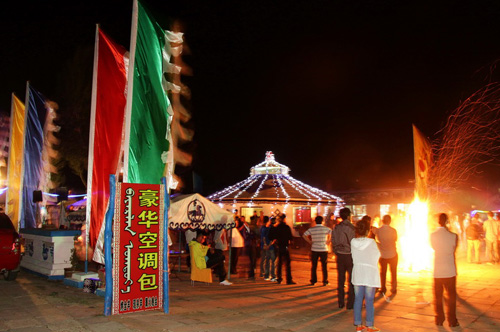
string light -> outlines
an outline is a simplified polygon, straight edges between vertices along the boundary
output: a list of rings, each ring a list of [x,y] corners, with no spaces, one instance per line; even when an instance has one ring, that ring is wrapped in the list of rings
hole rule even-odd
[[[246,179],[213,194],[207,197],[212,201],[219,203],[219,207],[230,200],[234,209],[238,203],[244,203],[249,207],[255,206],[256,202],[270,204],[272,208],[280,202],[284,205],[284,213],[290,204],[316,205],[319,212],[323,203],[327,206],[335,204],[335,212],[338,213],[338,210],[344,205],[344,201],[339,197],[308,185],[290,176],[290,167],[276,162],[273,152],[268,151],[264,161],[250,168],[250,176]],[[262,193],[267,184],[274,192],[274,197],[269,197],[269,191]],[[253,194],[250,190],[251,186],[255,186],[259,183]],[[245,193],[252,196],[248,198],[242,197]],[[328,209],[325,206],[324,214]],[[290,190],[286,190],[288,186]],[[268,202],[271,200],[275,202]]]

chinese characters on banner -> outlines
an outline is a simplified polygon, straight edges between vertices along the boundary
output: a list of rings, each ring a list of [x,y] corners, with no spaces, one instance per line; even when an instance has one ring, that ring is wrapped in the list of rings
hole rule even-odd
[[[113,299],[112,314],[118,314],[163,308],[163,244],[164,190],[162,185],[118,183],[116,193],[115,218],[113,229]]]

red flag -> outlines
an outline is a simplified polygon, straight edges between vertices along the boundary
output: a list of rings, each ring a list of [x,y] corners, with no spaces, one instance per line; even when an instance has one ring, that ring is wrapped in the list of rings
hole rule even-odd
[[[431,167],[432,159],[432,150],[430,141],[418,130],[414,124],[413,127],[414,154],[415,174],[415,189],[420,199],[425,200],[428,198],[428,188],[429,168]]]
[[[126,100],[126,92],[128,57],[127,51],[108,37],[97,26],[96,37],[96,45],[94,59],[94,73],[93,84],[88,165],[87,201],[87,217],[90,247],[95,247],[108,205],[109,195],[109,174],[116,174],[119,162]]]

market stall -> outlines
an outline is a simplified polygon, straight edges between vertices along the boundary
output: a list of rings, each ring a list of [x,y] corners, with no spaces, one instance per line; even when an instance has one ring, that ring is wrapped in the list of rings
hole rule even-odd
[[[232,212],[231,212],[220,207],[196,192],[195,194],[183,195],[172,198],[171,205],[169,211],[169,228],[174,229],[191,229],[195,230],[199,229],[204,230],[220,230],[223,228],[229,229],[235,226]]]
[[[198,230],[219,231],[223,229],[229,229],[235,227],[233,213],[221,208],[206,198],[199,194],[182,195],[172,198],[169,213],[169,228],[178,232],[178,249],[170,251],[170,260],[180,271],[181,261],[187,255],[187,251],[184,247],[181,236],[186,230]],[[174,266],[170,266],[172,271]]]

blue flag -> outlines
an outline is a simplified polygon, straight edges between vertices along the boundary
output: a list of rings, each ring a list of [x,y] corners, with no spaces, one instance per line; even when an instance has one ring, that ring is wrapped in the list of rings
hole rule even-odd
[[[44,143],[44,129],[47,113],[45,97],[28,84],[28,92],[26,106],[26,125],[24,141],[23,172],[22,197],[22,205],[20,223],[21,228],[36,228],[37,224],[37,205],[33,201],[33,191],[39,189],[42,172],[42,154]]]

